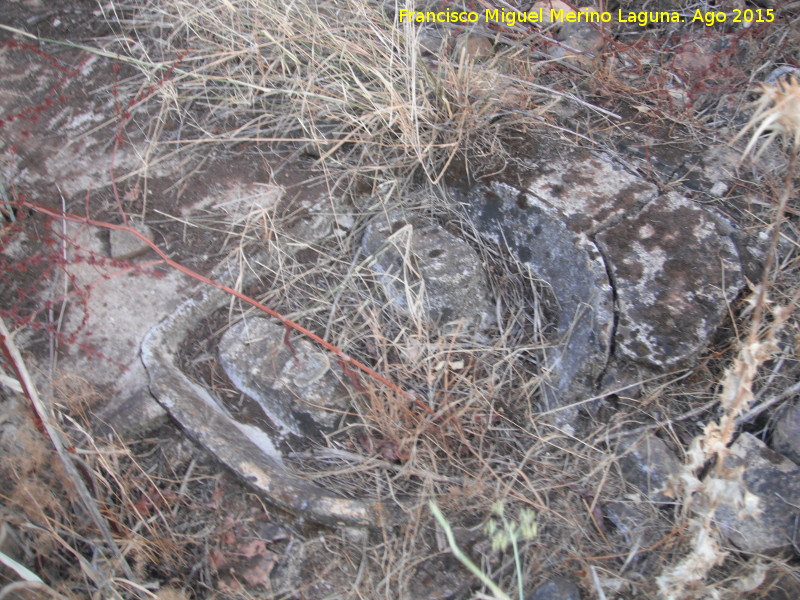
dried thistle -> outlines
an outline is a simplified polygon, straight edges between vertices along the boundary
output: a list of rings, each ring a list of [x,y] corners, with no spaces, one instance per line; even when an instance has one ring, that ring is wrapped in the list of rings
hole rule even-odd
[[[779,136],[783,141],[784,147],[794,152],[800,151],[800,81],[793,74],[774,83],[761,85],[761,96],[754,102],[755,112],[748,123],[734,138],[734,142],[752,130],[751,137],[742,155],[742,159],[748,156],[754,149],[761,135],[769,131],[766,141],[753,157],[756,161],[767,147]]]

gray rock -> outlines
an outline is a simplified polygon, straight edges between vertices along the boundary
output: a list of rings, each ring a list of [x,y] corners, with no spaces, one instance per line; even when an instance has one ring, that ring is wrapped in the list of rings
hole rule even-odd
[[[581,600],[581,595],[577,586],[565,577],[558,576],[552,578],[539,586],[536,589],[526,600]]]
[[[678,459],[662,440],[653,435],[647,435],[643,437],[625,437],[620,440],[620,449],[625,452],[619,457],[619,463],[624,479],[643,493],[651,502],[664,503],[674,501],[674,496],[670,491],[672,481],[678,474],[682,467],[681,463]]]
[[[366,498],[360,499],[344,498],[293,473],[286,465],[267,434],[251,425],[235,420],[225,406],[205,388],[188,377],[180,368],[180,349],[201,322],[223,307],[229,307],[231,297],[223,290],[209,286],[202,289],[197,296],[188,300],[148,333],[143,342],[141,356],[148,373],[152,393],[190,438],[213,454],[217,459],[268,501],[304,519],[330,526],[379,526],[405,521],[405,515],[392,504]],[[240,280],[238,257],[232,256],[213,272],[210,279],[232,286],[240,284],[246,286],[254,282],[257,276],[247,269]],[[254,262],[269,260],[264,252],[252,256]]]
[[[715,522],[733,544],[745,551],[754,553],[793,547],[797,549],[800,542],[800,467],[780,454],[773,451],[752,435],[743,432],[730,448],[731,454],[723,461],[724,472],[730,475],[731,488],[715,511]]]
[[[111,230],[109,234],[109,240],[110,256],[115,259],[124,260],[133,258],[149,250],[150,246],[143,240],[129,232],[120,230]],[[147,226],[141,223],[131,220],[129,226],[149,240],[153,242],[153,234],[151,229]]]
[[[284,342],[285,327],[263,318],[246,318],[231,326],[221,339],[219,345],[220,362],[232,383],[241,391],[257,402],[275,424],[298,435],[319,436],[320,431],[330,431],[336,428],[349,409],[349,396],[330,364],[329,355],[317,349],[306,338],[292,339],[291,344],[297,354]]]
[[[591,58],[595,52],[603,46],[604,38],[601,32],[591,24],[585,23],[565,23],[560,28],[557,38],[561,45],[553,45],[547,50],[550,56],[557,59],[568,57],[579,62],[579,55],[585,55],[585,58]]]
[[[495,182],[488,187],[478,186],[468,195],[467,210],[476,228],[484,237],[509,250],[535,275],[548,284],[557,302],[556,330],[558,339],[555,347],[549,350],[546,367],[550,374],[545,385],[545,398],[549,409],[556,408],[593,396],[596,380],[607,363],[613,324],[613,295],[603,259],[597,248],[585,234],[571,230],[560,214],[537,197],[507,185]],[[566,423],[574,418],[576,410],[561,411],[559,421]]]
[[[630,214],[658,196],[658,188],[631,173],[606,155],[565,149],[557,146],[551,147],[543,143],[533,149],[537,156],[526,161],[522,187],[545,204],[555,209],[566,222],[570,230],[591,235]]]
[[[447,231],[439,225],[417,215],[396,210],[378,216],[368,224],[362,242],[363,252],[372,258],[372,267],[387,298],[391,304],[406,314],[442,325],[455,321],[464,320],[468,326],[487,322],[490,309],[485,275],[476,251],[463,240]]]
[[[788,408],[779,418],[774,428],[772,440],[772,448],[776,451],[784,455],[796,463],[800,465],[800,403],[796,403]]]
[[[643,575],[648,575],[660,567],[658,553],[649,554],[647,550],[657,544],[667,533],[666,529],[658,520],[658,516],[653,505],[645,502],[636,503],[629,501],[614,501],[606,503],[603,507],[604,514],[615,526],[617,530],[617,538],[616,543],[626,554],[623,570],[630,568]]]
[[[629,359],[663,370],[677,366],[696,356],[706,345],[709,337],[727,313],[727,305],[737,294],[742,284],[741,269],[735,247],[729,238],[718,231],[717,220],[708,212],[673,192],[649,203],[642,211],[602,232],[597,238],[611,267],[618,298],[619,318],[615,341],[618,352]]]

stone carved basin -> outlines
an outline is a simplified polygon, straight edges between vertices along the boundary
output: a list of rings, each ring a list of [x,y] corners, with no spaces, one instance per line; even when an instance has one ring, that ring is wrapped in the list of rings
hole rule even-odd
[[[269,436],[254,426],[243,423],[234,418],[221,401],[207,389],[191,380],[180,368],[178,355],[182,345],[199,323],[230,302],[230,296],[224,290],[208,287],[199,295],[180,306],[176,312],[150,331],[143,341],[142,358],[150,379],[151,392],[190,437],[264,497],[279,507],[310,521],[331,526],[378,526],[396,521],[399,516],[396,509],[373,501],[344,498],[296,475],[287,468]],[[239,273],[235,260],[220,265],[211,279],[226,285],[234,285]]]
[[[704,346],[743,283],[736,248],[726,233],[733,229],[720,217],[674,193],[663,196],[606,157],[584,153],[551,151],[527,162],[527,178],[513,186],[497,180],[476,185],[460,195],[454,210],[471,221],[485,242],[501,246],[539,278],[547,282],[558,305],[554,326],[557,333],[544,361],[543,410],[557,427],[571,430],[581,406],[618,383],[608,377],[611,364],[635,364],[659,374],[692,359]],[[228,294],[209,287],[152,330],[143,342],[142,357],[149,375],[152,393],[182,427],[194,439],[271,502],[306,519],[329,525],[379,525],[402,520],[402,510],[375,500],[344,498],[296,475],[288,468],[266,433],[233,417],[222,402],[180,370],[178,351],[196,325],[230,302]],[[486,288],[481,285],[482,271],[469,264],[477,257],[463,242],[412,215],[378,215],[362,244],[361,253],[372,260],[385,296],[401,310],[409,310],[409,297],[397,282],[405,260],[422,285],[430,296],[421,296],[420,307],[431,322],[462,317],[483,328],[490,326],[483,317]],[[342,381],[331,378],[330,359],[303,340],[295,358],[279,347],[259,346],[265,336],[275,338],[283,327],[268,323],[234,325],[229,335],[233,355],[255,348],[258,356],[244,368],[226,365],[230,380],[293,433],[314,436],[314,427],[332,428],[337,420],[324,414],[347,412],[334,390]],[[231,285],[239,274],[233,261],[221,265],[213,278]],[[292,397],[311,407],[299,417],[289,415]],[[407,236],[407,244],[398,243],[395,234]],[[451,255],[452,267],[442,260]]]

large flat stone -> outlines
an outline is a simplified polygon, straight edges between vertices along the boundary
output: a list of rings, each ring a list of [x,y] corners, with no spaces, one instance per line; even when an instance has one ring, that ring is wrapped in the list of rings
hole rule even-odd
[[[674,367],[697,355],[706,345],[711,334],[720,324],[728,310],[728,304],[737,294],[743,283],[740,265],[734,243],[726,236],[719,218],[674,192],[649,202],[637,215],[623,220],[600,233],[597,237],[612,271],[618,300],[619,320],[615,339],[617,351],[627,358],[661,369]]]
[[[567,149],[557,146],[541,143],[536,156],[525,160],[521,187],[543,203],[558,211],[572,231],[593,234],[637,209],[657,197],[658,191],[655,186],[634,175],[606,155]]]

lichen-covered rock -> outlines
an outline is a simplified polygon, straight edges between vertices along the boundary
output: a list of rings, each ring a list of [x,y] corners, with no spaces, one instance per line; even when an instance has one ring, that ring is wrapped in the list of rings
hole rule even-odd
[[[705,346],[711,333],[717,328],[728,311],[727,307],[742,285],[741,269],[735,247],[730,239],[720,233],[717,220],[709,212],[677,194],[671,193],[651,202],[637,214],[618,223],[599,234],[598,239],[612,271],[618,300],[619,319],[615,341],[618,352],[628,358],[663,370],[676,366],[697,355]]]
[[[333,430],[348,410],[350,397],[331,367],[329,355],[317,349],[305,339],[291,340],[291,348],[284,342],[285,328],[264,318],[249,318],[232,325],[219,342],[220,361],[229,379],[241,391],[257,402],[275,424],[298,435],[319,436],[320,432]]]
[[[561,148],[542,145],[537,156],[526,161],[522,187],[544,204],[556,210],[566,222],[572,231],[591,235],[631,213],[657,197],[658,191],[655,186],[634,175],[605,155],[578,151],[564,152]]]
[[[772,448],[790,459],[800,466],[800,403],[796,403],[788,408],[778,419],[775,426],[772,439]]]
[[[759,552],[795,547],[800,543],[800,467],[780,454],[773,451],[751,434],[743,433],[737,438],[723,464],[723,472],[732,475],[730,493],[725,494],[715,513],[715,522],[734,545],[747,552]]]
[[[387,298],[395,307],[411,316],[442,325],[455,321],[463,321],[462,325],[478,325],[487,322],[490,309],[485,274],[476,251],[466,242],[437,224],[417,215],[396,210],[377,216],[368,224],[362,242],[362,249],[371,259],[372,267]]]
[[[624,479],[639,490],[652,502],[662,503],[674,501],[674,494],[669,492],[673,482],[680,472],[682,465],[675,455],[662,440],[653,435],[647,435],[643,437],[626,437],[621,439],[620,448],[623,452],[619,459],[619,463]]]

